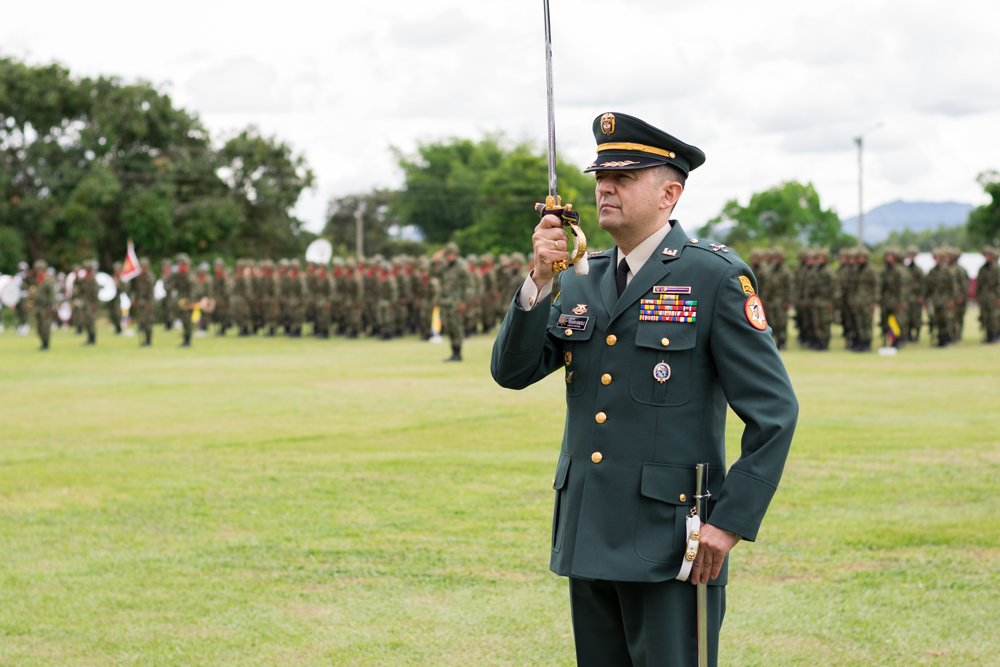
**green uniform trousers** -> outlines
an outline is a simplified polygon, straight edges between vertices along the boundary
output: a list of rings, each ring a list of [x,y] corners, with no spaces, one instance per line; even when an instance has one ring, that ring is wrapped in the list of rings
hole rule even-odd
[[[694,667],[698,665],[697,641],[696,587],[688,582],[669,580],[655,583],[591,581],[570,577],[569,588],[578,667]],[[718,648],[719,634],[725,613],[725,586],[708,586],[708,622],[709,664],[714,667],[718,664]]]

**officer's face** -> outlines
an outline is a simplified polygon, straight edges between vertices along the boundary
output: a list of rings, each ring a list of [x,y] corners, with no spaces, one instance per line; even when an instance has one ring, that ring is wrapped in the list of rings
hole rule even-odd
[[[617,230],[623,230],[630,227],[642,227],[654,220],[661,210],[673,207],[683,190],[679,183],[662,183],[659,170],[651,169],[638,169],[634,170],[596,171],[596,200],[601,228],[614,235]]]

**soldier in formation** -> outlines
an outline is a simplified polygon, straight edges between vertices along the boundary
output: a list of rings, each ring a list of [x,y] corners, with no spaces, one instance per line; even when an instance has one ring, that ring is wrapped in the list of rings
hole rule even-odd
[[[998,267],[998,257],[1000,257],[1000,250],[996,246],[988,245],[983,248],[985,263],[980,269],[976,284],[976,299],[980,308],[980,322],[985,342],[989,344],[1000,342],[1000,267]]]
[[[195,330],[213,330],[221,337],[231,328],[241,337],[259,334],[300,336],[307,331],[320,338],[369,336],[390,339],[414,333],[424,340],[432,339],[435,310],[441,315],[441,334],[447,338],[453,351],[447,361],[460,361],[463,338],[493,331],[512,304],[512,297],[527,276],[531,263],[522,252],[496,257],[490,254],[462,256],[457,245],[450,243],[434,257],[407,257],[334,258],[329,265],[302,264],[296,259],[237,259],[231,271],[222,259],[193,265],[187,254],[181,253],[160,263],[159,282],[148,257],[140,258],[141,273],[128,282],[121,281],[121,264],[114,267],[118,292],[114,300],[104,306],[110,324],[118,328],[122,314],[114,309],[124,292],[131,300],[130,315],[136,324],[142,346],[151,346],[153,329],[157,322],[170,331],[177,323],[183,333],[183,347],[190,346]],[[71,325],[87,332],[89,345],[95,342],[99,286],[96,281],[97,263],[89,260],[74,268],[79,273],[72,290],[73,313]],[[54,291],[45,310],[50,326],[60,300]],[[35,286],[36,271],[29,271],[22,280],[26,289]],[[791,289],[786,269],[777,261],[775,273],[786,272],[785,292]],[[21,306],[31,312],[27,297]]]

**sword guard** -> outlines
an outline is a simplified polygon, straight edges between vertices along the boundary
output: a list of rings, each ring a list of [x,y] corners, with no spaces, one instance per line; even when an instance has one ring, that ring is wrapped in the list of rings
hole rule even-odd
[[[562,204],[560,196],[548,195],[544,204],[540,203],[535,204],[535,211],[541,217],[548,215],[555,215],[561,219],[563,226],[573,237],[573,250],[568,260],[553,262],[553,273],[559,273],[566,270],[572,265],[578,275],[585,275],[589,272],[586,259],[587,239],[579,224],[580,214],[572,208],[572,204]]]

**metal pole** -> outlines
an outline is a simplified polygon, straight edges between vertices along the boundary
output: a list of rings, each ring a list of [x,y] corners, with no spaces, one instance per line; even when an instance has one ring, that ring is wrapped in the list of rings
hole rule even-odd
[[[363,237],[363,215],[365,208],[365,201],[360,201],[355,214],[356,220],[356,246],[357,258],[361,260],[364,256]]]
[[[854,139],[858,147],[858,187],[859,205],[858,228],[858,245],[862,247],[863,243],[864,214],[863,207],[863,173],[862,171],[863,137],[859,136]]]

